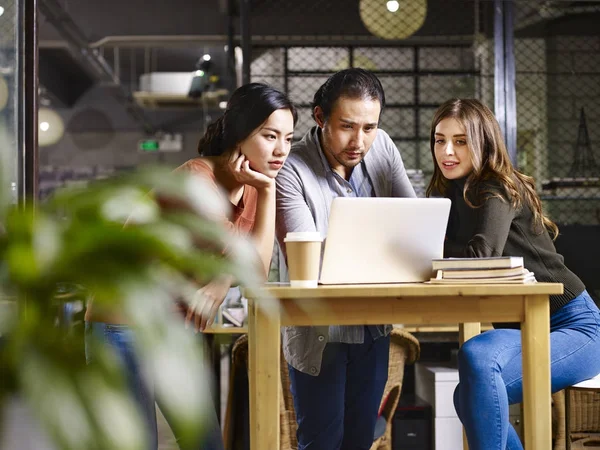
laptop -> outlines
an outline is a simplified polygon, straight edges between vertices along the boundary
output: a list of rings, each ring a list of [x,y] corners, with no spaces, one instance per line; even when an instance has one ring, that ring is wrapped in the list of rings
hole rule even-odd
[[[429,280],[432,274],[432,259],[443,257],[443,247],[450,210],[451,200],[444,198],[359,198],[337,197],[332,202],[319,282],[323,284],[359,284],[421,282]]]

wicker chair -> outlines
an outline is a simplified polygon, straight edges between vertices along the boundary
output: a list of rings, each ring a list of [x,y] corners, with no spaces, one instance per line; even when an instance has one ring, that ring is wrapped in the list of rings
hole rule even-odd
[[[553,425],[555,437],[553,450],[565,450],[582,448],[591,449],[595,448],[600,449],[600,375],[595,378],[583,382],[556,393],[552,396],[553,404]]]
[[[381,413],[387,418],[387,424],[385,434],[374,442],[371,450],[392,450],[392,421],[400,396],[403,381],[405,365],[414,363],[419,357],[420,353],[420,347],[417,339],[411,334],[401,329],[393,329],[391,335],[389,367],[388,370],[388,379],[384,390],[383,399],[388,399]]]
[[[247,371],[248,349],[247,336],[241,336],[234,345],[232,352],[232,368],[230,376],[230,387],[224,426],[225,446],[227,450],[248,450],[248,386]],[[386,433],[373,443],[371,450],[391,450],[391,443],[392,419],[399,400],[404,373],[404,365],[412,363],[419,358],[420,347],[416,337],[401,329],[394,329],[391,334],[390,356],[388,380],[384,390],[383,398],[387,400],[380,412],[387,420]],[[287,364],[281,364],[280,405],[280,449],[285,450],[297,450],[296,428],[297,428],[292,396],[289,387],[290,383],[289,378]]]

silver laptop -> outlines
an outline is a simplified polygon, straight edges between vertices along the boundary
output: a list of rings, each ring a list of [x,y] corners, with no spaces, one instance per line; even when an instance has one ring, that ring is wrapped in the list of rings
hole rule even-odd
[[[338,197],[333,200],[330,213],[327,237],[325,243],[320,279],[320,284],[358,284],[381,283],[419,282],[429,280],[432,274],[432,259],[443,257],[443,246],[451,203],[449,199],[437,198],[352,198]]]

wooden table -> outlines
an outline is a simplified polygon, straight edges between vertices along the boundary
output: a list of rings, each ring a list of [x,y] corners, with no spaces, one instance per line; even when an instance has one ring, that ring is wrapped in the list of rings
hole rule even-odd
[[[207,354],[213,376],[215,381],[212,387],[213,402],[220,423],[222,413],[221,384],[220,380],[222,375],[221,370],[221,360],[223,355],[221,350],[222,338],[226,338],[230,337],[229,341],[234,342],[237,336],[247,333],[247,327],[225,327],[219,324],[214,324],[202,331],[204,339],[204,348]],[[231,359],[230,361],[230,371],[231,369]]]
[[[522,329],[523,361],[523,391],[525,435],[525,448],[547,450],[551,448],[551,406],[549,344],[549,295],[563,293],[563,284],[543,283],[516,285],[437,285],[416,283],[410,284],[320,286],[316,288],[292,288],[284,284],[266,285],[260,292],[244,292],[249,301],[248,331],[249,335],[250,422],[250,450],[279,450],[280,423],[279,418],[280,386],[280,327],[295,325],[348,325],[396,323],[424,324],[461,323],[461,340],[466,340],[479,332],[479,322],[520,322]]]

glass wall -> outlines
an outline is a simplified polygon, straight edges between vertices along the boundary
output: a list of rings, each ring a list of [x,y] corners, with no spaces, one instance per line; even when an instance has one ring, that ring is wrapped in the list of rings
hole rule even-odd
[[[18,189],[19,145],[19,102],[18,87],[19,83],[18,44],[18,32],[19,0],[0,0],[0,159],[0,163],[2,167],[2,174],[0,192],[3,201],[16,202]]]

